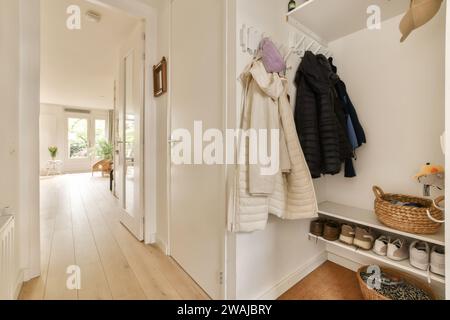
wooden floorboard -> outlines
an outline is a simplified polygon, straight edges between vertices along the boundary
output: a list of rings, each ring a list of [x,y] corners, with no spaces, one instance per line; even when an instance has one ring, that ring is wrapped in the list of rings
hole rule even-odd
[[[119,300],[132,299],[178,299],[201,300],[209,299],[200,287],[169,257],[156,248],[137,241],[119,221],[120,207],[117,200],[109,192],[109,179],[92,177],[88,174],[58,176],[50,178],[41,178],[41,276],[24,284],[19,298],[23,300],[38,300],[43,299],[60,300],[73,299],[90,300],[115,299]],[[68,277],[67,268],[72,265],[79,266],[81,271],[81,290],[68,290],[66,284]]]
[[[154,246],[150,246],[136,240],[133,236],[119,221],[119,213],[121,209],[116,198],[108,191],[109,183],[108,179],[82,174],[43,178],[41,182],[41,260],[42,276],[25,283],[20,294],[20,299],[27,300],[50,299],[54,300],[75,299],[89,300],[116,299],[172,299],[205,300],[209,298],[205,293],[180,267],[177,263]],[[361,300],[362,296],[354,272],[330,262],[326,262],[282,296],[279,300]],[[66,284],[68,276],[67,269],[71,265],[78,265],[81,270],[81,290],[68,290]]]

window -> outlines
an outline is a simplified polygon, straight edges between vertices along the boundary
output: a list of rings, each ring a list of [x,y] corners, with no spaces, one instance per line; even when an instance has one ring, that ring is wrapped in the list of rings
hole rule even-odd
[[[102,119],[96,119],[95,122],[95,144],[97,148],[98,146],[99,148],[100,144],[107,142],[107,137],[106,135],[107,131],[106,124],[107,126],[106,120]]]
[[[88,131],[88,119],[82,118],[68,118],[68,133],[69,155],[69,159],[83,159],[88,157],[89,150]]]

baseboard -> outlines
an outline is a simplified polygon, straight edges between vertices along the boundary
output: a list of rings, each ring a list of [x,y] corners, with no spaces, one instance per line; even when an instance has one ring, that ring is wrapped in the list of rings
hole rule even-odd
[[[14,300],[18,300],[23,284],[24,280],[24,274],[23,270],[21,270],[17,279],[14,286],[14,294],[13,296]]]
[[[328,260],[347,269],[351,270],[355,272],[360,268],[363,264],[348,258],[329,252],[328,253]]]
[[[158,238],[156,238],[155,245],[158,248],[166,255],[169,255],[168,247],[166,243],[160,239]]]
[[[323,252],[318,255],[310,259],[294,272],[286,277],[277,284],[260,296],[257,300],[276,300],[282,295],[294,286],[300,281],[320,266],[327,261],[327,256],[326,252]]]
[[[157,240],[157,236],[156,233],[148,233],[147,235],[146,233],[145,240],[145,244],[149,245],[156,244]]]
[[[28,268],[23,270],[23,282],[27,282],[35,278],[37,278],[41,276],[41,272],[40,268],[37,269],[35,269]]]

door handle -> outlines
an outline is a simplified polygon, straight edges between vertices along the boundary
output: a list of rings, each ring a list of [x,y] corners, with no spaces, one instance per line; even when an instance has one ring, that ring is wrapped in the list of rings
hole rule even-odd
[[[184,141],[181,139],[176,140],[172,139],[169,139],[168,142],[169,144],[173,145],[177,143],[181,143]]]

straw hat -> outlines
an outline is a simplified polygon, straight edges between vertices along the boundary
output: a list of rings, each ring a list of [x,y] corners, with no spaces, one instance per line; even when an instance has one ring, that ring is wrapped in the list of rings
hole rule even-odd
[[[442,4],[443,0],[411,0],[410,8],[402,20],[400,26],[400,30],[403,35],[401,39],[401,42],[405,41],[407,37],[411,34],[411,32],[429,22],[438,12]]]

